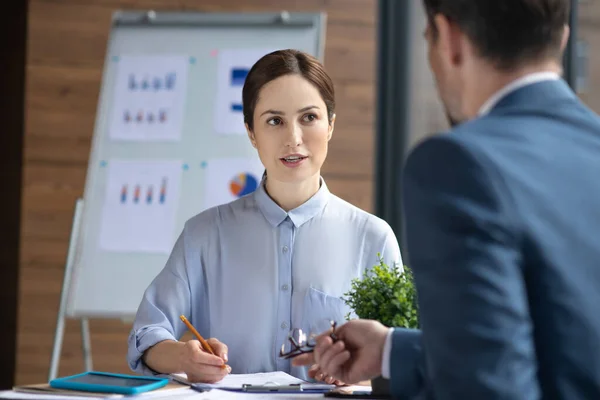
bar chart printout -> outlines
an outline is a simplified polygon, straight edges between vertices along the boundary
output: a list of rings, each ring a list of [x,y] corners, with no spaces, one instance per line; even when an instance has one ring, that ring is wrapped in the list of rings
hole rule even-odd
[[[275,49],[222,49],[217,51],[218,63],[217,88],[215,103],[214,131],[218,134],[246,134],[246,131],[243,119],[242,94],[242,89],[247,75],[253,64],[266,54],[269,53]]]
[[[108,162],[107,171],[106,189],[102,211],[100,234],[100,248],[105,251],[117,252],[170,253],[175,239],[175,220],[180,193],[182,161],[130,161],[114,160]]]
[[[118,71],[115,83],[113,101],[111,122],[109,130],[109,135],[112,140],[127,141],[181,141],[182,125],[187,90],[188,58],[179,56],[125,56],[118,59]]]

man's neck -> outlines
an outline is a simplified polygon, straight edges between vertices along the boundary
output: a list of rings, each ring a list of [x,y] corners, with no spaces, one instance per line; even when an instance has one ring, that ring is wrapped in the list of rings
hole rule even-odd
[[[499,91],[511,83],[532,74],[547,72],[555,73],[560,75],[562,71],[561,67],[554,61],[545,61],[547,62],[524,66],[509,72],[502,72],[490,67],[482,69],[477,78],[472,81],[471,89],[463,104],[463,113],[470,119],[475,118],[478,114],[482,106]]]
[[[278,181],[271,178],[267,175],[265,186],[266,191],[271,198],[286,212],[296,208],[303,204],[316,194],[320,187],[320,175],[318,172],[316,175],[309,178],[302,182],[296,182],[290,183]]]

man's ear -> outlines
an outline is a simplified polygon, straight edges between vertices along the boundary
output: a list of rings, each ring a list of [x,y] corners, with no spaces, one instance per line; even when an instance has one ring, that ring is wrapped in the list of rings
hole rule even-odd
[[[333,114],[333,115],[329,124],[329,129],[328,138],[328,142],[331,138],[334,130],[334,126],[336,118],[336,114]]]
[[[247,123],[245,123],[245,127],[249,138],[253,147],[256,148],[257,148],[255,136],[254,132],[251,130]]]
[[[464,36],[457,24],[454,23],[445,16],[441,14],[438,14],[433,18],[438,31],[437,39],[443,60],[453,67],[461,63],[463,59],[464,44],[463,42]]]
[[[570,28],[567,24],[566,26],[565,24],[561,41],[561,48],[560,46],[561,53],[564,51],[567,45],[570,34]]]

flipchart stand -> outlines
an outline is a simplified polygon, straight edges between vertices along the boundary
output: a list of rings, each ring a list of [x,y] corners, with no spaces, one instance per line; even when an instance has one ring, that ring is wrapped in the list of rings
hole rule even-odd
[[[76,251],[76,246],[79,235],[81,219],[84,205],[83,199],[79,197],[76,201],[65,267],[63,283],[60,300],[50,366],[48,381],[56,378],[58,370],[64,336],[67,302],[70,291],[70,287]],[[82,347],[85,369],[87,372],[92,370],[91,344],[89,326],[89,320],[86,318],[80,318],[80,324],[82,343]]]

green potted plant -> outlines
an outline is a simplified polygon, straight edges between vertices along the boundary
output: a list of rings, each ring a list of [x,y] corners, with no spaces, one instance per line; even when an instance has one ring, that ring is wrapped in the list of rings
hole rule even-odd
[[[407,266],[401,268],[396,265],[388,266],[384,261],[379,252],[378,255],[379,263],[364,273],[363,277],[354,279],[351,283],[351,288],[343,297],[344,302],[354,310],[354,314],[359,318],[376,320],[388,327],[399,327],[415,329],[419,327],[417,296],[411,269]],[[372,389],[374,394],[389,394],[389,380],[379,377],[372,380]],[[352,315],[348,314],[345,318],[350,319]]]

